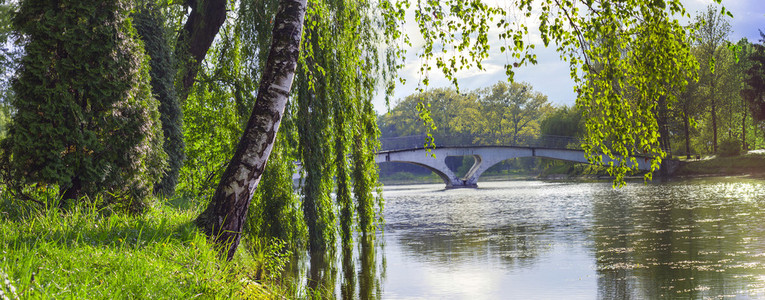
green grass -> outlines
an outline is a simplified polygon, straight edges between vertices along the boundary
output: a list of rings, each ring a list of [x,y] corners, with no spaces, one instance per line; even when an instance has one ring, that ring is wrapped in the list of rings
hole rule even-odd
[[[686,162],[674,175],[679,176],[708,175],[734,175],[761,174],[765,173],[765,154],[759,153],[750,153],[741,156],[725,157],[716,157],[702,160]]]
[[[232,263],[221,260],[211,245],[191,222],[199,212],[197,208],[157,201],[144,215],[135,216],[99,211],[94,206],[78,205],[63,212],[54,206],[46,209],[36,209],[28,204],[8,198],[7,193],[0,202],[0,300],[4,296],[14,299],[14,294],[21,299],[185,299],[278,298],[284,291],[271,292],[268,288],[256,282],[254,266],[263,265],[241,247]]]

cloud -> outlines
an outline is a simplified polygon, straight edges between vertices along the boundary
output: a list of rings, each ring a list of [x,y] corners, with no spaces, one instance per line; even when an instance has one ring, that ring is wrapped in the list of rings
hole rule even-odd
[[[536,30],[539,24],[538,17],[533,16],[524,21],[531,31],[525,42],[535,44],[538,64],[515,69],[515,80],[530,83],[534,89],[548,96],[550,102],[560,105],[573,105],[575,100],[574,83],[570,76],[568,64],[560,59],[554,48],[545,48],[542,44],[540,35]],[[515,61],[499,51],[504,42],[496,38],[500,30],[492,28],[489,37],[490,49],[489,58],[484,61],[485,71],[475,69],[458,72],[457,77],[461,89],[472,90],[489,86],[499,81],[507,80],[504,65]],[[730,21],[733,32],[730,37],[730,41],[736,41],[745,36],[752,42],[760,40],[758,28],[765,30],[765,0],[729,0],[722,3],[735,16]],[[408,82],[404,85],[398,84],[393,96],[391,103],[414,93],[424,76],[418,72],[423,61],[416,57],[424,42],[414,21],[413,7],[407,14],[407,21],[403,31],[409,34],[413,47],[409,49],[404,69],[399,73]],[[435,67],[435,60],[432,60],[429,74],[430,88],[447,87],[452,85]],[[704,10],[708,5],[713,4],[713,0],[687,0],[683,2],[687,11],[692,15]],[[380,113],[385,112],[384,95],[380,94],[374,101],[376,110]],[[520,17],[512,15],[508,18],[519,19]]]

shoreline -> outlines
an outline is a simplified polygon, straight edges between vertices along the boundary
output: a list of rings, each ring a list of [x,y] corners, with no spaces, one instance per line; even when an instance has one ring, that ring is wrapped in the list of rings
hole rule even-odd
[[[737,156],[725,157],[719,157],[713,156],[709,158],[697,160],[675,160],[681,163],[673,174],[662,179],[664,180],[701,178],[714,177],[740,177],[758,179],[765,179],[765,155],[761,150]],[[578,181],[582,182],[603,181],[612,181],[615,177],[597,172],[593,174],[576,174],[554,173],[542,175],[523,174],[495,174],[482,176],[479,182],[504,181],[531,181],[535,180],[550,181]],[[440,178],[432,175],[425,176],[395,179],[391,178],[387,179],[381,178],[380,183],[384,186],[394,186],[420,184],[438,184],[443,183]],[[643,181],[643,175],[625,176],[625,181]],[[658,174],[654,174],[653,181],[662,180]]]

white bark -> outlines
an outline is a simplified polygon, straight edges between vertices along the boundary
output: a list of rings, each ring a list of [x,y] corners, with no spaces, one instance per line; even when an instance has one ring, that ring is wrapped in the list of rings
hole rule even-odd
[[[255,106],[236,151],[221,179],[217,189],[207,208],[197,219],[197,224],[225,251],[227,259],[231,260],[239,243],[241,232],[252,196],[260,180],[273,147],[289,94],[297,65],[303,22],[307,4],[305,0],[281,0],[277,14],[274,21],[273,40],[260,85]]]

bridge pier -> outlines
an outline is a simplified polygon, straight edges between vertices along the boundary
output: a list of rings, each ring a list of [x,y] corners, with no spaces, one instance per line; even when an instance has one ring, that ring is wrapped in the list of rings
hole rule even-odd
[[[446,189],[452,189],[469,188],[478,188],[477,183],[469,184],[465,181],[463,181],[463,183],[459,185],[448,185],[447,184]]]

